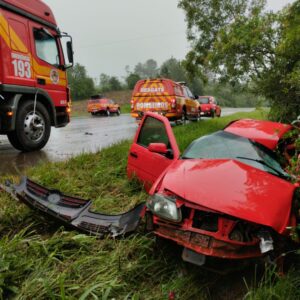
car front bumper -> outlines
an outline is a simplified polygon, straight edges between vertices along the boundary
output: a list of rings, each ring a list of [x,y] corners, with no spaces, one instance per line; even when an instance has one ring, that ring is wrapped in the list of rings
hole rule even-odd
[[[136,230],[145,209],[144,203],[141,203],[131,210],[123,214],[115,215],[107,215],[90,211],[92,201],[65,195],[59,191],[46,188],[32,181],[25,177],[22,177],[20,185],[14,185],[7,181],[5,185],[0,185],[0,190],[6,191],[14,198],[22,202],[31,208],[66,225],[91,235],[94,235],[100,237],[107,235],[114,237],[125,235]]]

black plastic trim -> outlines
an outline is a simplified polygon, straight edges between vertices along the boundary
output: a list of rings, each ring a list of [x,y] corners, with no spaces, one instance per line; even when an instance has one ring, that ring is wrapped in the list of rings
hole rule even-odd
[[[91,212],[92,201],[66,195],[57,190],[48,189],[32,181],[25,177],[21,179],[20,185],[14,185],[7,181],[5,185],[0,185],[0,191],[2,190],[7,192],[14,198],[22,202],[36,211],[53,219],[87,234],[103,237],[106,235],[113,237],[123,236],[136,231],[145,210],[145,203],[141,203],[129,211],[118,215],[109,215],[101,213]]]

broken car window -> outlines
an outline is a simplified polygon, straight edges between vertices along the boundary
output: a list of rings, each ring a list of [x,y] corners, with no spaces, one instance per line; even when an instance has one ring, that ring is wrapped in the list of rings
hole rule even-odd
[[[247,138],[241,137],[224,131],[220,131],[210,135],[202,137],[196,140],[187,148],[182,157],[184,159],[198,158],[213,159],[236,159],[253,167],[266,171],[275,175],[279,174],[286,178],[287,176],[286,172],[281,167],[272,153],[266,148],[253,142]]]
[[[137,143],[145,147],[148,147],[150,143],[164,143],[168,148],[169,144],[169,140],[164,124],[160,121],[152,117],[147,117],[140,132]]]

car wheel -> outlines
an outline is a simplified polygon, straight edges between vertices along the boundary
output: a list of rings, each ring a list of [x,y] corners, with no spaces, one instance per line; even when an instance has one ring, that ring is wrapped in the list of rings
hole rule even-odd
[[[42,149],[45,146],[49,139],[51,130],[51,126],[50,117],[48,112],[44,105],[39,102],[36,103],[36,108],[34,113],[34,100],[29,100],[22,103],[17,112],[16,117],[15,130],[7,134],[9,140],[13,147],[21,151],[28,152]]]
[[[119,116],[120,116],[121,112],[119,107],[116,114]]]
[[[221,110],[220,112],[217,116],[217,117],[221,117]]]

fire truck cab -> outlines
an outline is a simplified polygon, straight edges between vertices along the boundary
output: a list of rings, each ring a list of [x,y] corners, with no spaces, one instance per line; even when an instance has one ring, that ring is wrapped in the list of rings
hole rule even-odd
[[[32,151],[41,149],[45,146],[50,136],[51,126],[60,127],[65,126],[69,123],[70,103],[70,94],[67,81],[66,70],[73,65],[73,59],[72,38],[58,29],[55,18],[51,10],[42,0],[0,0],[0,134],[5,134],[16,149],[23,151]]]

